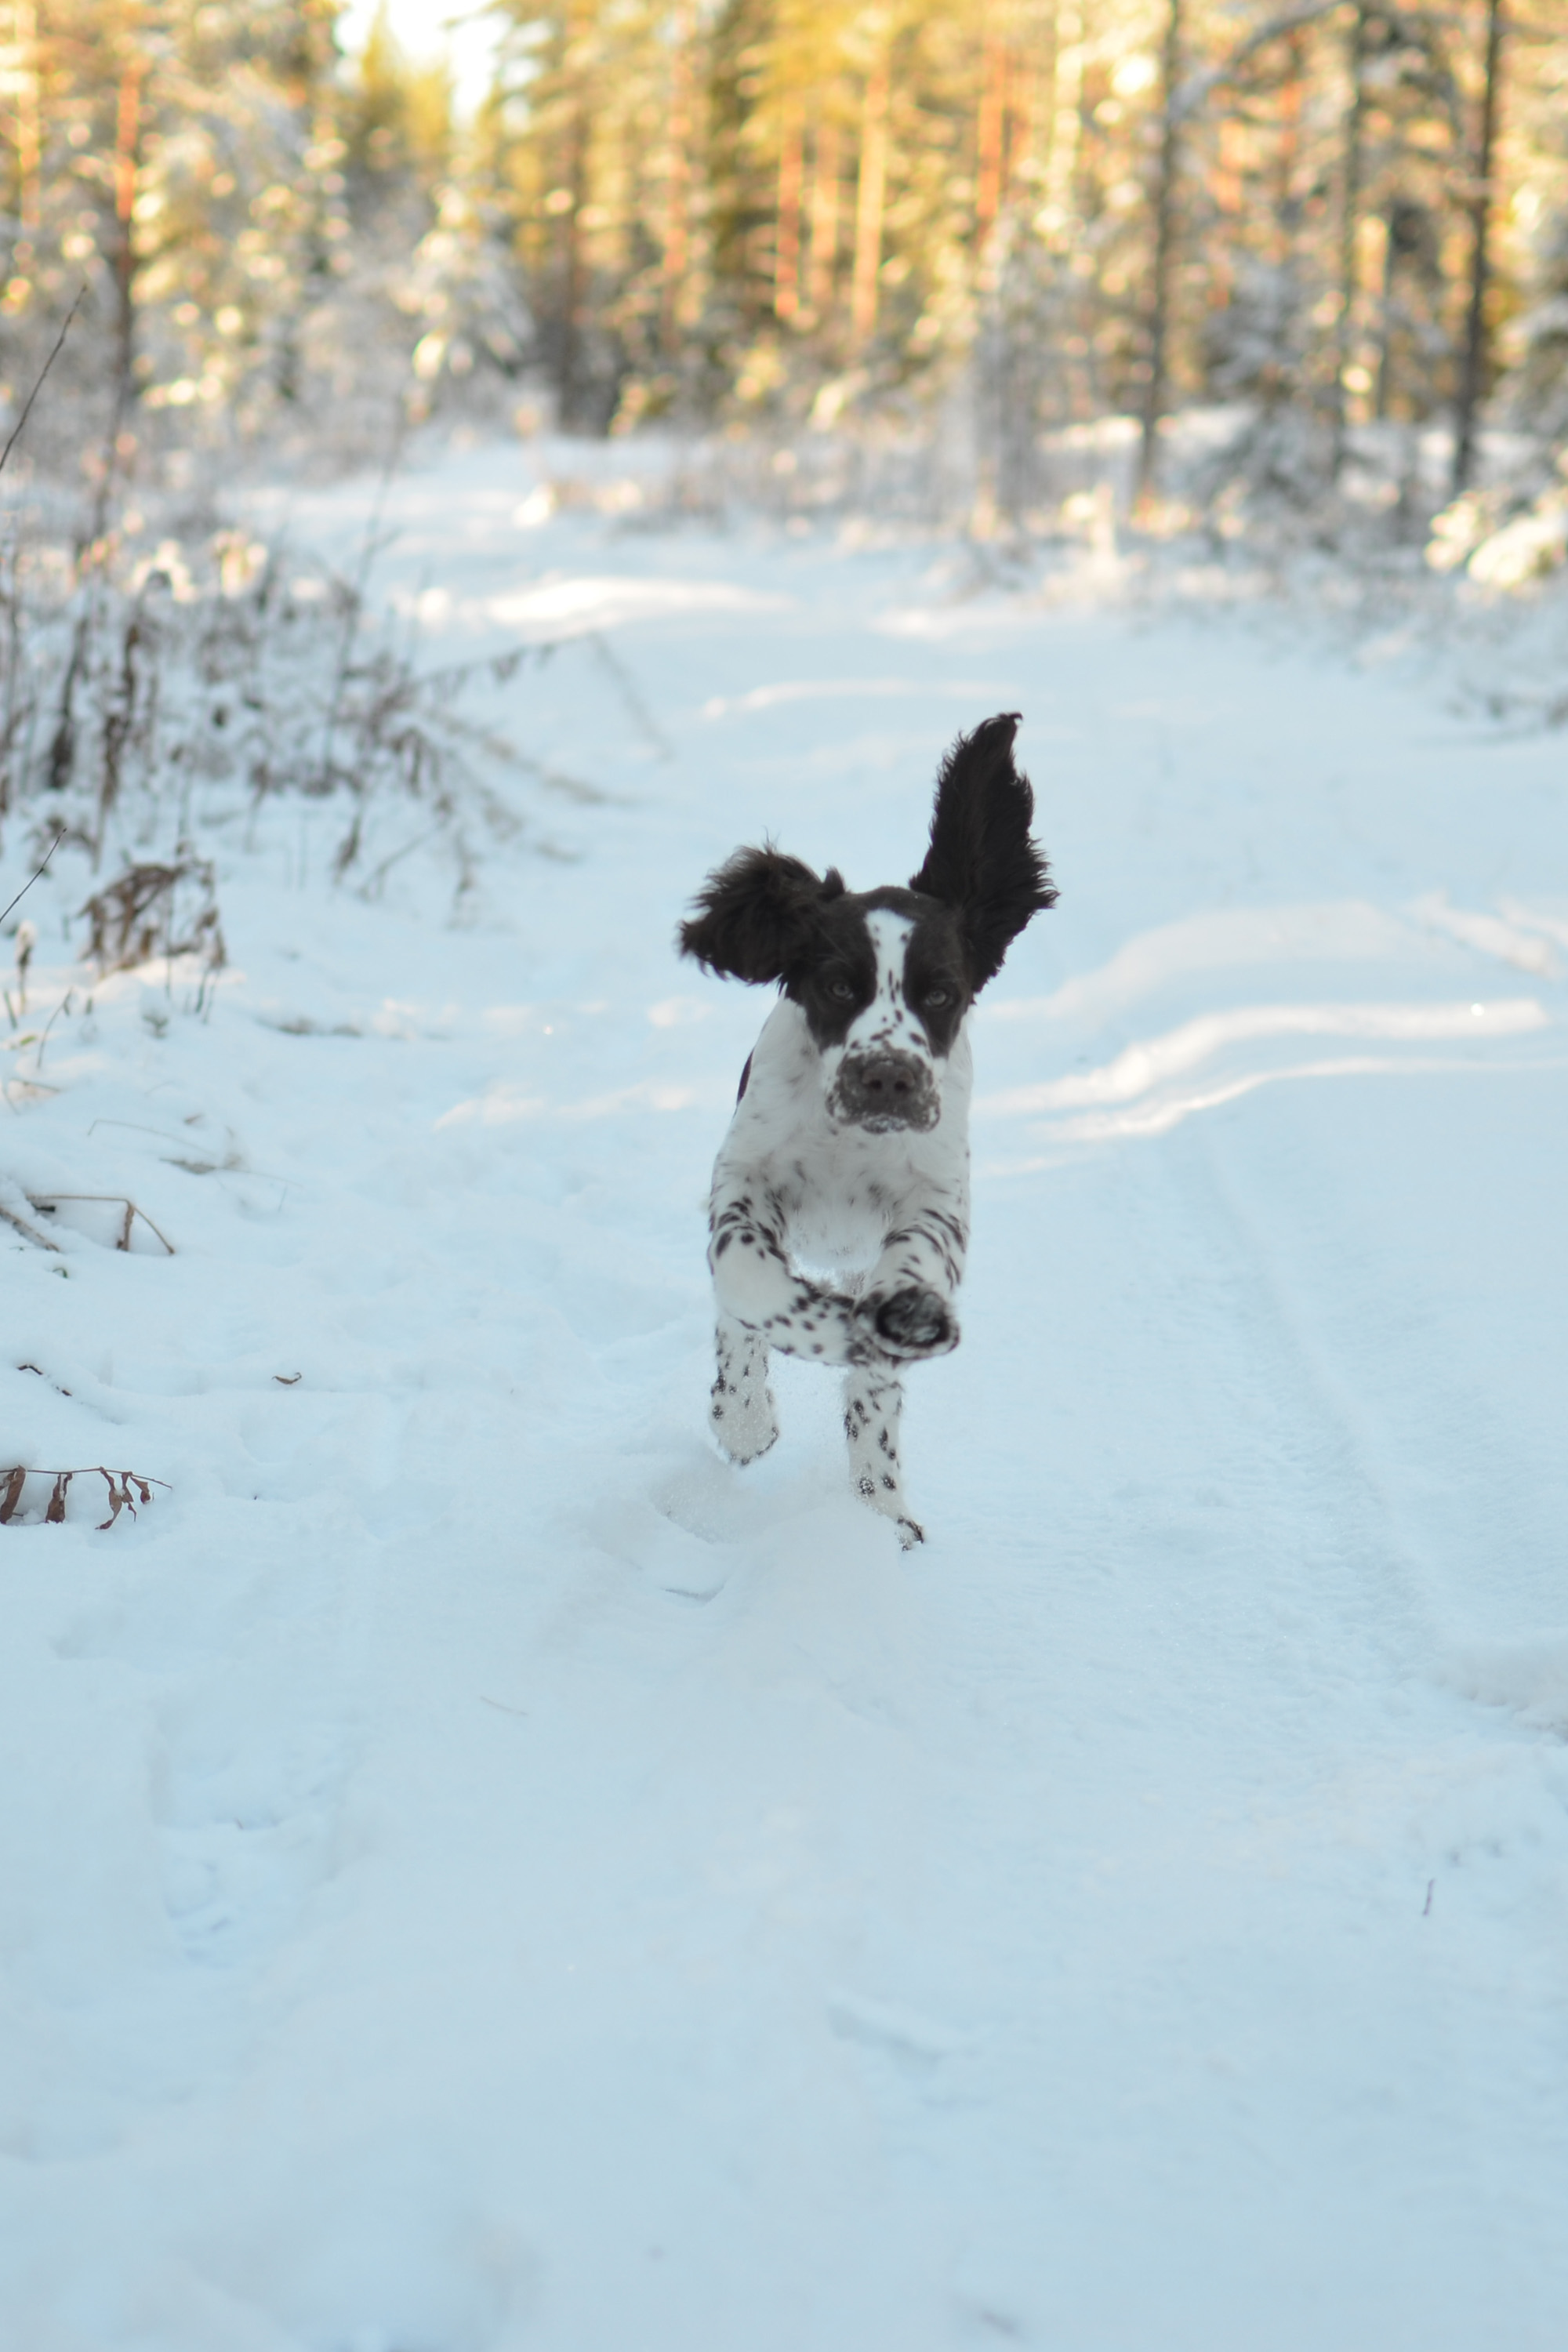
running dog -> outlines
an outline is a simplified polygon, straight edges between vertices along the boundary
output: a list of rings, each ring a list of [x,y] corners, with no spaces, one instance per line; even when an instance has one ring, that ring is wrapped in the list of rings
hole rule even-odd
[[[955,1349],[960,1337],[954,1308],[969,1234],[970,1007],[1032,917],[1056,901],[1047,862],[1031,836],[1034,793],[1012,758],[1018,713],[996,715],[954,742],[940,770],[927,856],[909,885],[852,893],[836,868],[822,876],[771,846],[740,849],[710,877],[679,936],[680,950],[711,971],[782,989],[742,1072],[736,1111],[713,1171],[708,1250],[718,1305],[717,1368],[710,1414],[719,1445],[738,1465],[760,1458],[780,1433],[767,1369],[769,1349],[845,1368],[844,1420],[855,1489],[869,1506],[895,1520],[906,1549],[924,1539],[906,1504],[898,1447],[904,1365]]]

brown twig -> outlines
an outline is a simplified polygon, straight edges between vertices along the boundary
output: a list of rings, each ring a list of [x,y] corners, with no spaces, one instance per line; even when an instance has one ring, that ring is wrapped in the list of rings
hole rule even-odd
[[[0,1527],[11,1523],[19,1507],[26,1480],[30,1475],[51,1479],[52,1487],[44,1524],[64,1524],[67,1492],[73,1478],[79,1475],[102,1475],[106,1482],[110,1505],[110,1517],[97,1525],[100,1532],[111,1528],[122,1509],[129,1509],[133,1518],[137,1516],[137,1506],[131,1490],[134,1488],[142,1507],[151,1504],[154,1485],[171,1492],[169,1482],[125,1470],[111,1470],[101,1465],[56,1471],[31,1471],[26,1465],[17,1465],[2,1474],[5,1487],[0,1492]]]
[[[37,1077],[7,1077],[0,1081],[0,1095],[4,1095],[8,1108],[16,1115],[16,1106],[10,1100],[10,1089],[13,1085],[18,1086],[28,1093],[52,1096],[59,1093],[61,1089]]]
[[[208,973],[225,966],[226,957],[216,893],[216,878],[211,862],[195,857],[187,843],[180,843],[173,864],[142,864],[131,866],[78,910],[92,926],[87,950],[102,973],[132,968],[160,956],[169,960],[188,954],[201,957]],[[182,937],[177,919],[179,894],[194,887],[201,901]]]
[[[42,875],[65,835],[66,828],[62,827],[56,836],[42,862],[20,890],[0,914],[0,923],[4,922],[22,898]]]
[[[91,1202],[122,1206],[126,1212],[121,1237],[116,1245],[117,1251],[129,1252],[133,1221],[138,1215],[147,1224],[171,1256],[177,1254],[173,1244],[141,1207],[125,1195],[94,1195],[56,1192],[47,1195],[28,1196],[31,1206],[40,1211],[60,1202]]]
[[[5,466],[26,423],[32,408],[64,343],[88,289],[84,280],[67,315],[53,346],[0,456],[0,472]]]
[[[43,1055],[55,1022],[64,1013],[68,1018],[74,993],[74,990],[68,990],[65,996],[50,1014],[38,1042],[35,1061],[35,1070],[41,1070]]]
[[[60,1254],[58,1244],[43,1233],[31,1225],[16,1213],[0,1203],[0,1217],[26,1238],[46,1250],[55,1254]]]

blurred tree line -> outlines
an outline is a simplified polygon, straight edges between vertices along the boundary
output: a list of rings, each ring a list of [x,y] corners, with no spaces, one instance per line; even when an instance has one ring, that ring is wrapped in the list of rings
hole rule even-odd
[[[361,58],[340,54],[337,0],[0,0],[0,233],[5,239],[0,366],[13,415],[78,289],[89,289],[40,431],[110,469],[132,447],[243,446],[279,431],[362,452],[394,404],[507,403],[542,384],[568,428],[622,431],[654,416],[769,420],[779,430],[963,389],[985,498],[1000,513],[1027,507],[1041,434],[1120,414],[1139,419],[1143,487],[1157,479],[1163,419],[1196,404],[1239,404],[1262,470],[1331,482],[1357,432],[1450,421],[1454,488],[1469,476],[1482,413],[1548,452],[1568,436],[1568,11],[1559,0],[500,0],[496,83],[472,120],[458,123],[443,71],[409,64],[379,24]]]

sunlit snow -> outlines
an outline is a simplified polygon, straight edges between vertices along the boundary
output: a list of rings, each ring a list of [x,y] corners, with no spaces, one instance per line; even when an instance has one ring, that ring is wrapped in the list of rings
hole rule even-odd
[[[6,1041],[0,1202],[51,1223],[53,1255],[5,1226],[6,1460],[129,1466],[168,1482],[132,1525],[77,1482],[66,1524],[1,1528],[0,1833],[0,2333],[32,2352],[915,2352],[1005,2342],[1089,2352],[1557,2352],[1568,2307],[1568,1453],[1565,1433],[1568,836],[1561,744],[1460,723],[1417,658],[1372,674],[1254,614],[1122,607],[1102,563],[1079,599],[967,583],[952,550],[529,510],[534,459],[517,446],[415,467],[391,488],[379,592],[426,613],[433,661],[559,638],[497,684],[485,711],[535,763],[510,784],[529,832],[488,855],[460,925],[445,868],[411,850],[373,904],[331,884],[334,811],[312,803],[215,843],[230,965],[204,1019],[162,964],[98,985],[68,958],[79,871],[45,877],[27,1013]],[[676,963],[674,924],[708,868],[762,835],[867,887],[917,866],[937,757],[959,725],[1015,709],[1062,901],[1019,940],[976,1019],[975,1235],[958,1351],[910,1378],[908,1482],[929,1543],[912,1555],[847,1493],[833,1380],[783,1365],[784,1442],[744,1475],[709,1449],[704,1188],[765,999]],[[355,558],[374,484],[257,499],[252,524]],[[121,1248],[75,1194],[131,1196],[173,1245]]]

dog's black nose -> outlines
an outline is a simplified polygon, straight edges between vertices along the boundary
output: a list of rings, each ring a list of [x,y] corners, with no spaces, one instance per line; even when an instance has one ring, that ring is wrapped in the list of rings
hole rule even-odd
[[[868,1102],[887,1108],[902,1108],[918,1089],[914,1069],[905,1057],[889,1054],[873,1058],[859,1065],[858,1070],[859,1091]]]
[[[906,1052],[888,1050],[845,1059],[828,1106],[836,1116],[875,1128],[909,1127],[923,1129],[935,1124],[940,1112],[932,1071],[921,1059]]]

